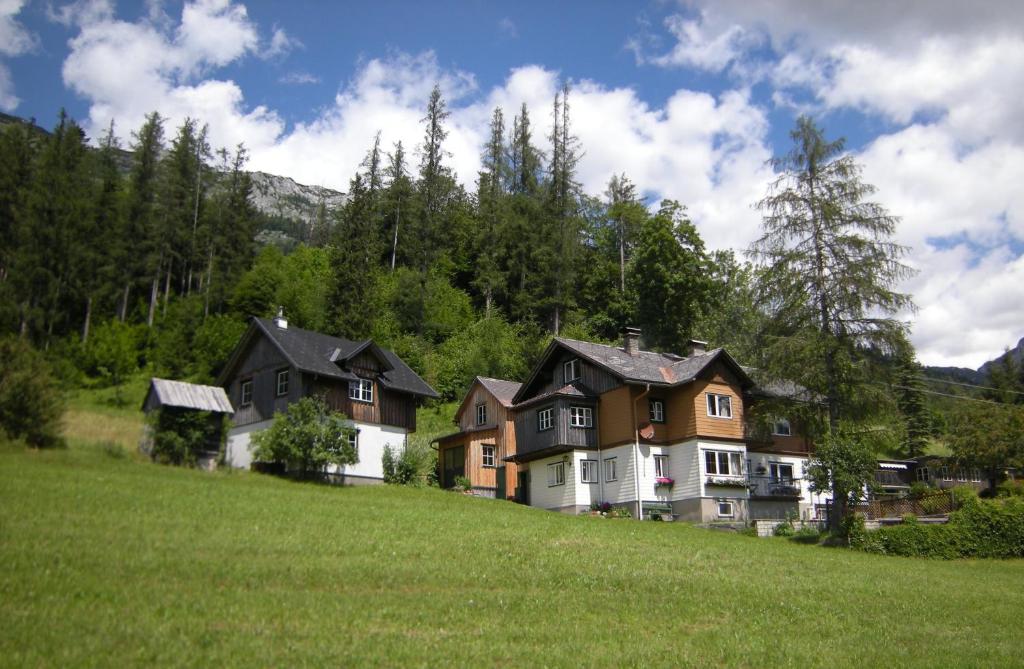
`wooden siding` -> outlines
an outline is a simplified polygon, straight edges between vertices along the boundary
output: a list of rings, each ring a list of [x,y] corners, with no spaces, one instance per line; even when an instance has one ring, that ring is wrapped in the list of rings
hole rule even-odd
[[[507,411],[499,401],[478,382],[474,382],[469,392],[469,396],[462,406],[463,408],[456,417],[456,422],[461,430],[465,431],[477,429],[484,427],[496,427],[505,420]],[[487,409],[487,420],[482,426],[476,424],[476,406],[483,403]]]
[[[303,386],[301,376],[296,370],[289,368],[287,360],[264,336],[256,336],[250,343],[245,351],[235,374],[228,384],[226,391],[232,403],[237,409],[232,422],[237,426],[246,425],[271,419],[276,411],[284,411],[288,404],[301,398]],[[289,391],[287,396],[276,397],[276,373],[283,369],[289,369]],[[253,381],[253,395],[251,404],[243,408],[241,400],[241,384],[247,380]]]
[[[465,445],[465,471],[474,487],[496,488],[497,467],[505,466],[505,488],[508,498],[515,494],[520,469],[518,465],[504,462],[504,458],[517,452],[515,421],[511,411],[504,406],[485,388],[478,382],[474,382],[454,419],[460,430],[460,434],[441,440],[439,447],[439,462],[443,462],[443,450]],[[482,447],[484,443],[496,446],[496,468],[482,467]],[[487,406],[487,420],[483,426],[476,425],[476,406],[482,403]]]
[[[642,391],[632,386],[620,386],[601,395],[599,399],[599,412],[600,416],[599,427],[600,442],[602,447],[631,441],[635,440],[635,429],[632,416],[632,403],[635,395]]]
[[[596,449],[598,444],[598,435],[600,423],[600,411],[593,400],[585,400],[581,398],[556,397],[549,403],[540,403],[518,411],[515,420],[515,430],[517,438],[518,453],[528,453],[556,446],[571,446],[589,449]],[[570,427],[570,408],[574,406],[583,406],[591,408],[593,413],[593,427],[589,428]],[[553,409],[553,428],[538,432],[538,412],[549,407]]]
[[[353,420],[368,423],[375,423],[405,428],[412,432],[416,426],[416,401],[412,396],[383,389],[378,383],[374,382],[373,402],[369,403],[351,399],[348,395],[349,391],[348,382],[318,379],[311,386],[311,394],[323,395],[329,407],[336,411],[340,411]]]
[[[346,367],[354,373],[360,376],[369,377],[373,377],[379,374],[383,369],[379,360],[373,355],[367,351],[363,351],[351,360],[347,362]]]
[[[534,388],[525,396],[523,401],[557,390],[565,386],[563,366],[565,362],[575,359],[579,359],[581,364],[579,382],[596,393],[600,394],[622,385],[621,381],[615,376],[596,366],[572,352],[562,349],[551,357],[534,382]]]

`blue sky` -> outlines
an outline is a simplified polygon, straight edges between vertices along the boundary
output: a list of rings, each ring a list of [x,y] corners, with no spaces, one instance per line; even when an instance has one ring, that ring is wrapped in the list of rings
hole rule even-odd
[[[187,115],[207,121],[215,146],[247,145],[251,167],[343,190],[378,129],[387,148],[397,141],[416,146],[425,97],[438,81],[451,107],[449,161],[465,184],[472,185],[490,110],[501,105],[509,119],[524,102],[543,135],[551,99],[561,79],[570,81],[573,124],[585,151],[578,175],[588,192],[599,195],[611,174],[625,172],[653,201],[668,196],[684,202],[710,247],[743,250],[758,233],[759,217],[752,207],[775,175],[765,161],[788,149],[788,132],[799,113],[812,114],[831,136],[844,136],[882,204],[902,219],[897,235],[918,275],[904,283],[920,309],[905,315],[921,358],[925,363],[975,366],[1024,336],[1024,132],[1020,127],[1024,78],[1024,6],[999,0],[980,4],[869,0],[853,3],[766,1],[511,3],[464,2],[283,3],[214,1],[131,3],[0,0],[0,109],[50,125],[62,105],[95,136],[113,119],[125,144],[147,110],[157,109],[168,118],[169,131]]]

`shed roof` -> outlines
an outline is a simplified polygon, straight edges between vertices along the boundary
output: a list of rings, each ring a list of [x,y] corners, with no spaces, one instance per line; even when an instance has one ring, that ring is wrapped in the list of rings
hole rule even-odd
[[[228,414],[233,414],[234,410],[223,388],[157,378],[153,378],[143,404],[143,408],[158,406],[174,407]]]
[[[475,377],[504,407],[508,408],[512,406],[514,396],[518,391],[522,384],[518,382],[479,376]]]

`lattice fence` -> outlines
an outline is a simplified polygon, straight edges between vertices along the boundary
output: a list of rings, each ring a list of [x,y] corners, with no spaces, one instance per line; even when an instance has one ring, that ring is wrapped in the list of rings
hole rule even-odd
[[[883,518],[899,518],[908,514],[923,516],[945,515],[956,509],[953,498],[951,493],[944,491],[914,499],[910,498],[876,499],[868,501],[867,516],[874,519]]]

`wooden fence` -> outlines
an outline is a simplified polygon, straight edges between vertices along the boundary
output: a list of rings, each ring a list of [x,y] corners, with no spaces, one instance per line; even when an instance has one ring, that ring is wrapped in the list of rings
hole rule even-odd
[[[910,513],[916,516],[927,516],[946,515],[956,509],[953,495],[946,490],[918,498],[901,498],[879,499],[870,500],[867,504],[866,516],[872,519],[888,518],[899,518]]]

